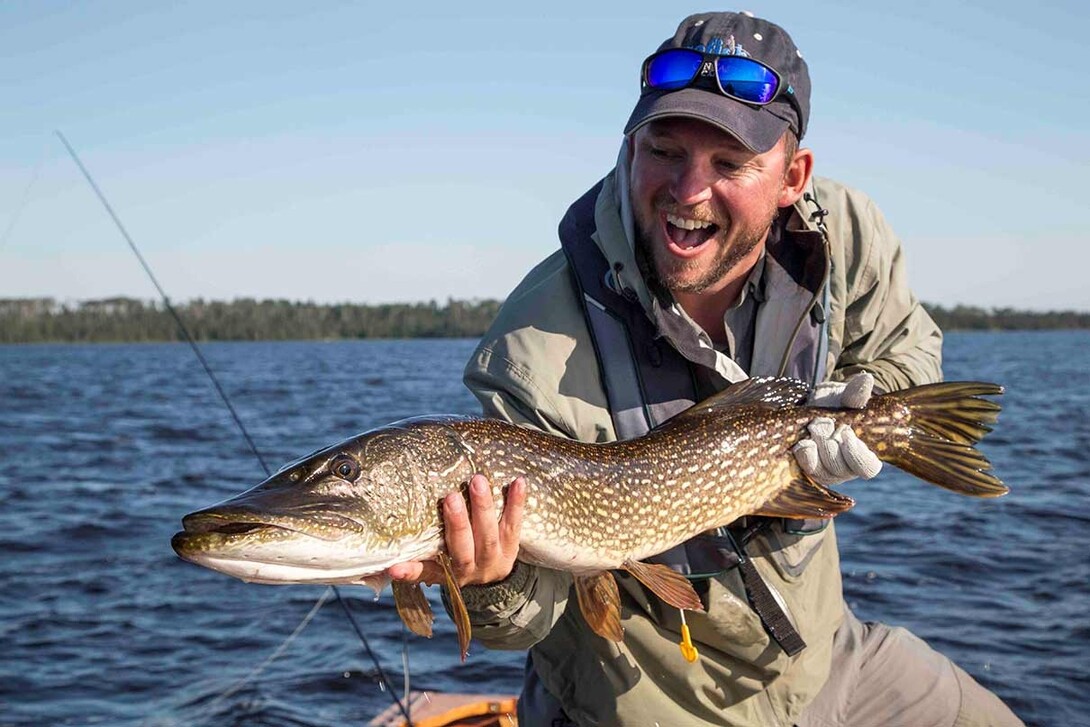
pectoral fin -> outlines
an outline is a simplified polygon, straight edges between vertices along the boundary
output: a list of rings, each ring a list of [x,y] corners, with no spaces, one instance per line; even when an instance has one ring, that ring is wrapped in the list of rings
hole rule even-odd
[[[688,580],[682,575],[664,565],[629,560],[622,563],[622,569],[630,573],[664,602],[677,608],[703,612],[704,608],[699,597]]]
[[[461,594],[460,588],[454,576],[451,562],[448,555],[444,552],[440,552],[436,559],[442,568],[450,606],[458,637],[462,661],[466,661],[471,633],[471,627],[468,612]]]
[[[419,583],[410,583],[402,581],[392,581],[392,589],[395,603],[398,613],[402,620],[411,631],[418,635],[431,638],[434,615]]]
[[[620,623],[620,601],[617,583],[609,571],[590,576],[580,575],[574,577],[577,597],[582,615],[594,632],[606,639],[618,642],[623,640],[623,632]]]
[[[782,517],[799,519],[812,518],[830,518],[853,507],[854,499],[833,491],[806,478],[799,478],[792,481],[788,486],[765,502],[754,514],[769,517]]]

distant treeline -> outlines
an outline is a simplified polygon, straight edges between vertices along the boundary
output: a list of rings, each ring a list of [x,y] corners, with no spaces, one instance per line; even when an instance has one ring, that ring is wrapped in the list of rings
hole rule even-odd
[[[479,337],[498,312],[500,300],[430,302],[410,304],[321,304],[280,300],[239,299],[229,302],[196,300],[175,306],[194,338],[205,341],[400,338]],[[69,342],[146,342],[183,340],[180,332],[163,304],[121,297],[64,304],[50,298],[0,299],[0,343]],[[924,304],[943,330],[1029,330],[1090,328],[1090,312],[1037,312],[957,306],[953,308]]]
[[[353,304],[321,304],[280,300],[239,299],[229,302],[196,300],[174,306],[194,339],[201,341],[474,337],[482,335],[499,310],[499,301],[448,301],[444,306],[437,303],[363,305]],[[65,342],[145,342],[185,340],[173,319],[162,304],[126,298],[117,298],[61,304],[50,298],[33,299],[0,299],[0,343]]]

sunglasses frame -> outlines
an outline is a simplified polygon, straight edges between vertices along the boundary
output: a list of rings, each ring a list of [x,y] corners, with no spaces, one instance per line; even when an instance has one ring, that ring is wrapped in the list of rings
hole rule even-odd
[[[714,88],[726,97],[748,105],[760,108],[771,104],[784,96],[798,114],[800,120],[803,116],[802,111],[791,87],[777,70],[767,64],[747,56],[730,56],[708,53],[689,48],[669,48],[657,52],[647,57],[641,67],[641,95],[652,93],[667,93],[698,85],[712,85],[701,72],[708,62],[714,63],[723,58],[738,58],[755,64],[769,71],[777,80],[777,89],[768,101],[763,103],[749,100],[727,92],[723,87],[716,65],[714,75]],[[648,72],[651,62],[659,56],[678,52],[685,52],[702,56],[701,64],[691,78],[684,85],[668,89],[652,87],[648,80]]]

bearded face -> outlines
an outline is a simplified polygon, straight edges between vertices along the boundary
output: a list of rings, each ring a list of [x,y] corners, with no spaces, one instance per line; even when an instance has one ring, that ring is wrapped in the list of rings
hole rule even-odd
[[[717,289],[733,278],[749,272],[737,269],[742,263],[755,261],[754,251],[763,243],[776,216],[784,178],[783,150],[778,147],[763,154],[754,154],[724,132],[705,123],[680,117],[652,122],[635,133],[632,163],[631,199],[636,225],[637,245],[645,260],[651,263],[658,282],[673,293],[698,294]]]

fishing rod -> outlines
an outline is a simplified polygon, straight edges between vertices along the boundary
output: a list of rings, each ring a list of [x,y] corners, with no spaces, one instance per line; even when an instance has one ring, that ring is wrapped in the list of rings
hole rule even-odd
[[[187,327],[129,233],[74,149],[59,129],[54,131],[122,235],[157,290],[166,308],[212,382],[221,399],[230,412],[233,419],[268,478],[272,473],[219,381]],[[413,727],[413,722],[405,705],[395,692],[390,681],[337,586],[331,586],[334,593],[352,627],[375,667],[384,691],[388,692],[406,721],[408,727]],[[317,601],[324,602],[324,593]]]

